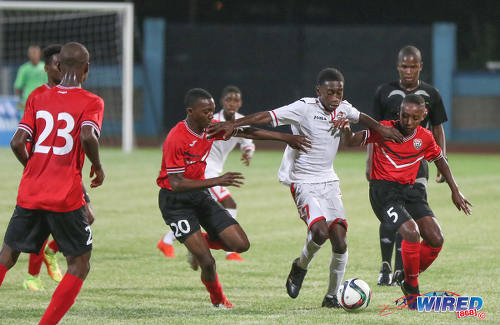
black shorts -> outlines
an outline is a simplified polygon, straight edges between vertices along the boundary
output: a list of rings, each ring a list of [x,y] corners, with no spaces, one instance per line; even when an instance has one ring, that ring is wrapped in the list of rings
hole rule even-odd
[[[219,233],[228,227],[238,223],[225,209],[212,198],[207,189],[183,192],[176,192],[161,188],[159,194],[159,206],[165,223],[171,227],[177,240],[182,243],[192,234],[199,230],[203,227],[211,239],[217,239]]]
[[[54,212],[42,210],[37,210],[27,209],[17,206],[16,207],[5,234],[4,242],[13,249],[23,252],[38,254],[47,238],[51,234],[58,245],[61,252],[66,256],[80,256],[92,249],[92,235],[86,212],[84,207],[70,212]]]
[[[408,184],[402,184],[395,182],[379,180],[371,180],[369,194],[370,202],[373,210],[380,222],[392,225],[395,232],[405,222],[411,218],[417,220],[423,217],[428,216],[435,217],[427,202],[425,185],[417,183],[412,185]]]

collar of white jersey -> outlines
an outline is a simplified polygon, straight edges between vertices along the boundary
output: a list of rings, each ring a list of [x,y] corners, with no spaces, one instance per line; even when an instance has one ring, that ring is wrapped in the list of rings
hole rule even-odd
[[[224,114],[223,113],[223,109],[216,113],[216,114],[217,115],[212,118],[220,122],[224,122],[225,120]]]
[[[331,112],[328,111],[321,102],[318,96],[316,99],[316,102],[319,106],[325,113],[326,114],[330,115],[331,121],[333,121],[335,119],[336,113],[337,108],[341,105],[342,105],[343,101],[341,101],[339,105],[338,105],[336,109]]]

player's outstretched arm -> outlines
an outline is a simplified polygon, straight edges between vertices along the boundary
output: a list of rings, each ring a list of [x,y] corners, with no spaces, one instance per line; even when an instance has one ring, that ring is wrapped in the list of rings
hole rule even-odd
[[[367,127],[376,131],[381,135],[384,139],[399,143],[403,143],[403,135],[396,129],[392,127],[385,126],[375,120],[366,114],[360,112],[359,122]]]
[[[312,146],[311,141],[306,136],[300,135],[295,135],[286,133],[271,131],[252,127],[243,128],[237,129],[235,136],[247,138],[257,140],[272,140],[284,142],[288,144],[292,148],[305,152]]]
[[[348,119],[341,119],[337,121],[336,126],[342,133],[342,141],[344,145],[351,146],[360,146],[363,142],[365,135],[366,131],[362,131],[355,133],[353,133],[350,127],[350,124]]]
[[[11,148],[16,157],[24,167],[26,167],[29,157],[29,153],[27,152],[26,145],[27,140],[28,142],[29,136],[30,138],[29,133],[24,130],[18,128],[12,139],[10,143]]]
[[[438,124],[440,125],[433,125],[432,128],[432,132],[435,140],[438,145],[441,149],[444,157],[445,156],[446,158],[446,143],[444,130],[442,124]],[[445,179],[438,170],[436,177],[436,182],[438,183],[442,183],[446,180]]]
[[[241,173],[235,172],[228,172],[218,177],[201,180],[184,178],[184,173],[179,173],[169,174],[168,176],[172,189],[177,192],[184,191],[199,189],[208,188],[219,185],[222,186],[231,186],[240,187],[243,183],[242,181],[244,178]]]
[[[92,164],[90,173],[90,177],[95,179],[92,179],[90,187],[93,188],[100,186],[103,182],[105,177],[104,171],[100,162],[99,151],[99,145],[97,137],[92,126],[87,125],[83,125],[81,129],[80,136],[80,140],[82,144],[83,149],[86,155]]]
[[[223,139],[227,140],[231,137],[237,127],[248,125],[260,125],[271,124],[272,120],[270,113],[266,111],[251,114],[242,118],[232,121],[228,121],[219,123],[215,123],[209,126],[207,131],[209,136],[213,137],[222,132],[224,132]]]
[[[452,174],[448,164],[445,158],[442,158],[435,161],[435,164],[441,175],[443,175],[451,190],[452,194],[452,200],[458,210],[462,210],[467,216],[471,214],[470,208],[472,205],[460,192]]]

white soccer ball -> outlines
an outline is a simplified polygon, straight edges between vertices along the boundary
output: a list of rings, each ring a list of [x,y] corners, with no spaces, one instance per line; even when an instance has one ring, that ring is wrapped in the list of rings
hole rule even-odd
[[[369,304],[371,299],[371,290],[367,283],[361,279],[353,278],[345,281],[340,287],[337,293],[337,298],[338,302],[344,310],[351,312],[352,311],[359,311],[366,308]]]

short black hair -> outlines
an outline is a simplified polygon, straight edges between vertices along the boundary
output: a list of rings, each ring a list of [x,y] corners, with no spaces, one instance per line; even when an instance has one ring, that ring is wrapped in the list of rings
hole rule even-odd
[[[242,93],[240,89],[236,86],[232,85],[227,85],[229,86],[224,87],[221,94],[221,99],[223,99],[227,94],[232,93],[237,93],[241,95]]]
[[[402,60],[404,56],[414,56],[420,61],[422,61],[422,58],[420,50],[416,47],[412,45],[407,45],[400,49],[400,50],[398,53],[398,62]]]
[[[213,98],[211,94],[207,91],[201,88],[192,88],[186,93],[184,101],[185,107],[193,107],[197,100],[201,99],[199,98],[205,99],[209,99]]]
[[[55,54],[59,54],[61,50],[62,46],[61,44],[51,44],[53,45],[48,45],[48,46],[44,48],[42,54],[43,60],[47,66],[50,62],[51,57]]]
[[[343,75],[338,69],[334,68],[326,68],[319,72],[319,73],[317,77],[317,85],[322,85],[324,82],[329,81],[339,81],[344,82],[344,77]]]
[[[415,104],[419,106],[424,106],[425,108],[425,102],[424,98],[420,95],[414,94],[408,94],[403,100],[401,106],[402,107],[406,104]]]

